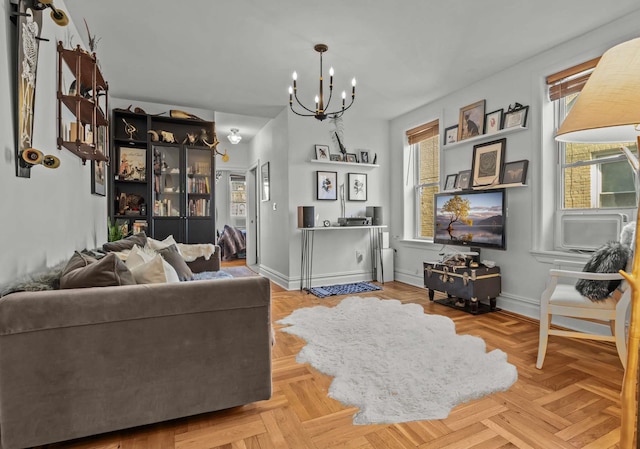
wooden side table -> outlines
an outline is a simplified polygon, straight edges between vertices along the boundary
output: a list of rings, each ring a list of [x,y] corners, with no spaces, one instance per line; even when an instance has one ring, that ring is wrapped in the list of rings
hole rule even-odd
[[[437,303],[473,314],[480,314],[498,310],[496,306],[496,299],[501,290],[501,280],[500,267],[496,266],[490,268],[482,265],[476,268],[461,266],[450,266],[435,262],[423,262],[424,276],[424,286],[428,289],[429,299],[434,302],[434,291],[439,291],[447,294],[447,299],[435,300]],[[481,302],[488,300],[488,304]]]

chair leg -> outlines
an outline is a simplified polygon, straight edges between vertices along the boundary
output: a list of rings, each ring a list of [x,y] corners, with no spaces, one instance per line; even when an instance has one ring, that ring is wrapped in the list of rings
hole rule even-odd
[[[611,321],[611,325],[613,330],[612,332],[615,338],[615,342],[617,351],[622,364],[623,368],[626,369],[627,356],[627,344],[626,323],[625,319],[619,319],[614,321]]]
[[[540,325],[539,340],[538,355],[536,365],[536,369],[541,369],[543,365],[546,353],[548,340],[548,335],[550,323],[550,317],[548,313],[541,313]]]

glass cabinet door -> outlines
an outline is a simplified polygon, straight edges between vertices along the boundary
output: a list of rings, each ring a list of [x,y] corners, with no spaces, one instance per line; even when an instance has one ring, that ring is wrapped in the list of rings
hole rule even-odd
[[[177,146],[165,146],[155,145],[153,148],[152,162],[153,166],[153,215],[156,217],[177,217],[181,216],[181,181],[182,177],[180,161],[180,148]]]
[[[186,185],[187,200],[186,217],[211,217],[211,172],[212,174],[211,165],[212,156],[209,150],[193,148],[187,148],[186,153],[186,168],[187,172]]]

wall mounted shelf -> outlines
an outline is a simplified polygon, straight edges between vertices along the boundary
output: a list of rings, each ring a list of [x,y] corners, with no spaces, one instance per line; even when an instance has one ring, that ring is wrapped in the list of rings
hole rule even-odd
[[[360,163],[340,161],[328,161],[313,159],[311,159],[310,162],[319,164],[332,165],[344,165],[357,167],[372,168],[376,168],[380,166],[377,164],[372,164]]]
[[[500,138],[501,137],[510,134],[526,130],[529,128],[527,127],[513,127],[511,128],[503,129],[496,132],[488,135],[484,134],[456,142],[443,145],[443,149],[449,149],[460,146],[466,145],[472,143],[476,143],[488,141]]]

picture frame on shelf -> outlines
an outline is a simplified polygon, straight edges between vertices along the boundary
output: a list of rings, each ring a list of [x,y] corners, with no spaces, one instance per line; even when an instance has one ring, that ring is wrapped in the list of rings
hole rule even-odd
[[[525,184],[529,160],[520,160],[518,161],[508,162],[504,163],[502,174],[501,184]]]
[[[91,160],[91,193],[97,195],[102,196],[106,196],[106,190],[105,167],[105,162],[98,160]]]
[[[357,163],[358,163],[358,159],[356,154],[354,153],[346,153],[346,162]]]
[[[465,106],[460,109],[458,126],[458,142],[479,135],[483,132],[484,128],[485,106],[486,100],[481,100],[466,106]]]
[[[368,164],[370,164],[371,163],[370,154],[369,150],[359,150],[359,163]]]
[[[367,175],[359,173],[348,173],[348,201],[367,201]]]
[[[270,201],[270,171],[269,162],[266,162],[261,165],[261,175],[262,189],[262,193],[261,202]]]
[[[500,109],[485,114],[484,129],[484,134],[488,135],[493,134],[497,132],[501,129],[502,125],[504,109],[500,107]]]
[[[455,187],[462,190],[468,190],[470,185],[471,174],[471,170],[465,170],[459,172],[457,178]]]
[[[342,154],[330,154],[330,161],[341,162],[342,162]]]
[[[458,140],[458,125],[456,124],[445,129],[444,140],[444,145],[452,144],[457,142]]]
[[[319,160],[329,161],[331,153],[330,154],[330,149],[328,145],[320,145],[316,144],[315,147],[316,159]]]
[[[446,191],[450,190],[454,190],[456,187],[457,179],[458,175],[456,174],[448,174],[446,178],[444,189]]]
[[[473,152],[471,175],[471,187],[487,186],[500,183],[501,177],[501,171],[504,159],[506,144],[506,138],[500,139],[480,144],[474,145]]]
[[[504,115],[503,124],[502,129],[506,129],[516,127],[525,127],[526,125],[529,107],[528,105],[526,106],[522,106],[518,108],[507,111]]]
[[[119,147],[118,168],[117,174],[118,174],[120,180],[131,181],[146,181],[146,149],[131,147]]]
[[[337,200],[337,172],[333,171],[316,171],[316,187],[317,185],[316,193],[317,191],[316,198],[318,200]]]

